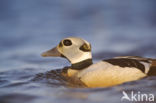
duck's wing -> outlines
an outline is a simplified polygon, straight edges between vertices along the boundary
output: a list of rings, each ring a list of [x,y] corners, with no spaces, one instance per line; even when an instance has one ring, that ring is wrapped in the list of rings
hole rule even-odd
[[[144,73],[150,76],[152,76],[156,75],[156,59],[144,58],[136,56],[119,56],[121,57],[116,57],[111,59],[103,60],[104,61],[109,63],[113,65],[116,65],[122,67],[130,67],[134,68],[133,67],[138,69],[142,71]]]

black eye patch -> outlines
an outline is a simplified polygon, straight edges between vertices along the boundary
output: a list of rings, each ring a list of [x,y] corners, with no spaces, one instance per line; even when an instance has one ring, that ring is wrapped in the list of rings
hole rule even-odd
[[[63,41],[63,44],[66,46],[71,46],[72,44],[71,40],[67,39]]]

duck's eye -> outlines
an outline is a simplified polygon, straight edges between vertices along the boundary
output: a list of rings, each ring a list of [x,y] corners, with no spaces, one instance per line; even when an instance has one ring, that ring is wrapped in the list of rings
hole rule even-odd
[[[63,44],[66,46],[71,46],[72,44],[71,40],[67,39],[63,41]]]

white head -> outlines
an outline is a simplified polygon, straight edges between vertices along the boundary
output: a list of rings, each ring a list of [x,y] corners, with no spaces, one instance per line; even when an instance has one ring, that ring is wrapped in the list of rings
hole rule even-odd
[[[76,64],[81,63],[87,60],[91,60],[92,63],[92,60],[91,47],[90,43],[87,42],[87,41],[80,38],[74,37],[68,37],[70,38],[66,38],[62,40],[61,41],[56,47],[50,50],[43,53],[42,52],[42,56],[46,57],[50,56],[55,57],[59,56],[60,57],[64,57],[70,61],[72,65],[73,64]]]

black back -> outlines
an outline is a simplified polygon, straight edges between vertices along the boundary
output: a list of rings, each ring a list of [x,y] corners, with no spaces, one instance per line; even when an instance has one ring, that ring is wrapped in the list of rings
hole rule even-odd
[[[141,63],[140,64],[140,60],[133,59],[127,58],[113,58],[115,59],[102,60],[109,63],[113,65],[116,65],[122,67],[134,67],[140,69],[144,74],[145,72],[145,66]],[[141,61],[143,62],[145,62],[150,63],[148,61]]]

